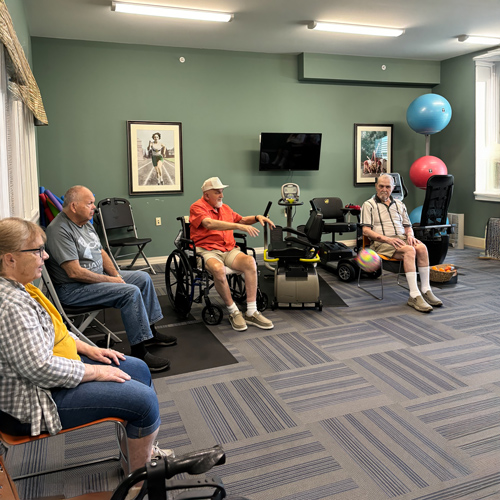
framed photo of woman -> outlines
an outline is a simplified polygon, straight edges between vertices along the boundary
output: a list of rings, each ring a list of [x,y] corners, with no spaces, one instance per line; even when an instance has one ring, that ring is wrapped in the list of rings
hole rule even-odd
[[[129,195],[157,195],[161,193],[183,193],[182,133],[182,123],[175,122],[127,121],[128,164],[129,168]]]

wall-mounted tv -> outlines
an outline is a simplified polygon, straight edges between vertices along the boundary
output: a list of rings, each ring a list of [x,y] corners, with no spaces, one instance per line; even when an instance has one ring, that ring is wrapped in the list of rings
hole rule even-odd
[[[281,170],[304,171],[319,170],[322,133],[262,133],[260,137],[260,150],[259,171],[277,171]]]

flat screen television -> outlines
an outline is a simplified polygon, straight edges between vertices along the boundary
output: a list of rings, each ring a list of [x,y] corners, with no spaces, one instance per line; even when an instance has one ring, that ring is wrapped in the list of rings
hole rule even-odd
[[[281,171],[285,170],[298,171],[310,171],[319,170],[322,133],[262,133],[260,137],[260,148],[259,171]]]

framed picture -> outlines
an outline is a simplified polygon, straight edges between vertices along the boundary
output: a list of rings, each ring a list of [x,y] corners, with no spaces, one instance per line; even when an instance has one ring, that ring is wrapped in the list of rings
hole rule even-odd
[[[127,121],[128,162],[129,168],[129,195],[153,195],[183,192],[182,132],[181,122],[174,122]]]
[[[369,184],[374,184],[376,177],[383,173],[390,173],[392,170],[392,138],[393,124],[382,125],[354,124],[354,186],[361,186]]]

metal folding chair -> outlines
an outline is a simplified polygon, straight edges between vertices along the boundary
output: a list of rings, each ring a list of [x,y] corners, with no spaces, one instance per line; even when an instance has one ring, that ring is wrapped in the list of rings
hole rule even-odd
[[[149,262],[143,250],[146,245],[152,241],[151,238],[139,238],[133,215],[132,208],[128,200],[121,198],[108,198],[100,201],[97,206],[98,212],[98,220],[102,227],[102,232],[104,237],[106,250],[109,254],[115,265],[119,269],[116,259],[134,255],[131,263],[126,268],[131,269],[141,255],[147,265],[144,269],[149,269],[151,274],[157,274]],[[130,237],[121,237],[110,239],[108,232],[115,231],[123,234],[124,229],[128,232],[133,232],[134,236]],[[123,248],[137,247],[137,253],[132,252],[125,254],[121,254]],[[115,249],[114,254],[112,249]]]

